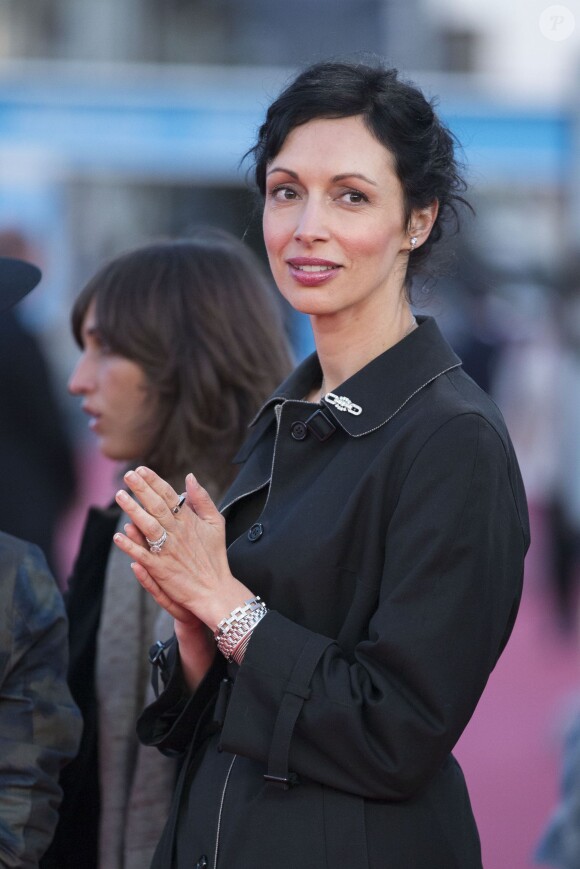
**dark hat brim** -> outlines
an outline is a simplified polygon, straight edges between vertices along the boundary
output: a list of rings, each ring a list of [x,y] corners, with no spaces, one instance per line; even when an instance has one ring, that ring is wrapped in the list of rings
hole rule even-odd
[[[39,282],[42,276],[40,269],[30,263],[17,259],[5,257],[0,257],[0,311],[6,310],[15,304],[32,290]]]

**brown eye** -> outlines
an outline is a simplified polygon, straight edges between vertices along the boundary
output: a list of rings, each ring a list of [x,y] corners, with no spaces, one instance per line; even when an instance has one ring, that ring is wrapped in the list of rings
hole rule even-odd
[[[341,198],[349,204],[356,205],[362,204],[368,202],[368,198],[365,194],[360,191],[356,190],[349,190],[342,194]]]
[[[272,198],[276,201],[291,201],[297,198],[297,194],[296,191],[289,187],[285,186],[280,186],[273,188],[271,194]]]

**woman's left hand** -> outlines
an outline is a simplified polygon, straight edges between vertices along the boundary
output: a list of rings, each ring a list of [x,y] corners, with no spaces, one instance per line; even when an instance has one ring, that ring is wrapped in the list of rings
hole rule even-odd
[[[127,534],[117,533],[114,537],[115,544],[134,560],[133,570],[141,583],[146,586],[151,581],[172,603],[176,614],[181,611],[181,621],[186,621],[185,612],[193,613],[214,631],[220,620],[253,594],[232,576],[228,563],[225,540],[225,521],[208,494],[190,473],[186,479],[187,503],[176,513],[172,512],[180,499],[174,488],[149,468],[141,467],[124,475],[125,482],[141,503],[136,502],[127,492],[120,490],[116,496],[117,503],[131,518],[134,528],[128,527]],[[145,539],[159,540],[165,531],[167,538],[158,552],[152,552]]]

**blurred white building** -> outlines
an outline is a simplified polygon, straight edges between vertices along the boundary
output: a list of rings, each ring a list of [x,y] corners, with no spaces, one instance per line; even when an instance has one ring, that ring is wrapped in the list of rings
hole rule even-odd
[[[502,0],[488,0],[484,3],[473,0],[425,0],[425,7],[444,33],[449,44],[456,44],[469,70],[487,75],[497,88],[497,96],[527,99],[536,102],[557,102],[577,91],[580,68],[580,0],[568,0],[561,4],[551,3],[547,0],[513,0],[507,3]]]

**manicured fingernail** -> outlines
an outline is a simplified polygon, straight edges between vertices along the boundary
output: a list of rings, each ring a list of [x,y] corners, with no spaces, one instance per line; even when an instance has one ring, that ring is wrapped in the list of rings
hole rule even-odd
[[[131,499],[129,499],[129,495],[123,490],[119,490],[116,494],[116,499],[122,501],[127,502]]]
[[[119,533],[115,533],[113,539],[116,541],[118,541],[122,539],[122,535]]]
[[[190,472],[187,476],[187,478],[186,478],[190,483],[195,484],[196,484],[197,481],[194,475]]]
[[[127,479],[132,479],[136,477],[136,475],[135,471],[131,470],[129,470],[124,474],[124,478]]]

